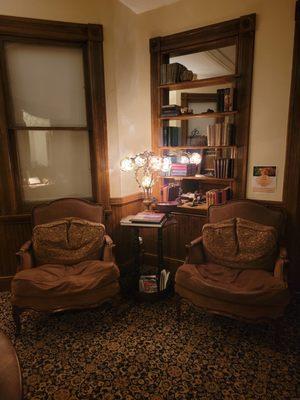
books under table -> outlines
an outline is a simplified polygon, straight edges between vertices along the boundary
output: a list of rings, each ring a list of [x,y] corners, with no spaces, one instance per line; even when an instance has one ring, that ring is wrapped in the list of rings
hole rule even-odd
[[[158,291],[162,291],[166,289],[168,284],[170,273],[170,272],[163,269],[161,272],[159,277],[156,275],[141,275],[139,281],[139,291],[145,293],[157,293]]]
[[[163,213],[158,213],[145,211],[137,214],[131,218],[130,219],[131,222],[135,223],[160,224],[166,217],[167,216]]]

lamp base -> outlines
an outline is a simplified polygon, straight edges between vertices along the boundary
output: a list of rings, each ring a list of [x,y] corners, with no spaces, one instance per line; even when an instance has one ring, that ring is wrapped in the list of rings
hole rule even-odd
[[[146,207],[146,211],[150,211],[150,208],[153,202],[151,198],[145,198],[143,201],[144,206]]]

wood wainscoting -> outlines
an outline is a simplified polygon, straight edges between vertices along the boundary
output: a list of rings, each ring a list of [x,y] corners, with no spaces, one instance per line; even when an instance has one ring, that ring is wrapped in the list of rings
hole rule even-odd
[[[132,233],[130,229],[125,227],[120,227],[120,220],[124,217],[131,214],[135,214],[143,209],[142,198],[141,192],[120,198],[110,198],[111,211],[107,216],[106,224],[108,232],[112,237],[116,245],[116,254],[117,262],[123,277],[131,275],[131,269],[133,264]],[[0,216],[0,290],[9,290],[11,278],[16,273],[16,259],[15,254],[23,243],[31,238],[32,231],[31,222],[31,216],[27,214],[20,215]],[[185,245],[200,235],[203,224],[207,222],[207,218],[204,214],[174,213],[174,217],[178,223],[169,227],[164,230],[164,248],[165,266],[173,272],[183,261],[185,257]],[[149,265],[156,265],[157,259],[157,251],[156,234],[155,229],[141,229],[140,232],[143,239],[144,259],[145,263]],[[265,205],[274,208],[283,208],[283,203],[269,204],[264,203]]]
[[[16,273],[16,258],[15,254],[23,243],[30,239],[32,230],[31,223],[31,216],[27,213],[22,215],[14,215],[0,216],[0,286],[0,290],[7,290],[10,286],[11,277]]]

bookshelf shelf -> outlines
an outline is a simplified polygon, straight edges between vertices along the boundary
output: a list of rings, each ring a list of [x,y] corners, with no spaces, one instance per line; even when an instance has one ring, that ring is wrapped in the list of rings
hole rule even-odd
[[[227,112],[214,112],[208,113],[194,114],[190,114],[175,116],[162,116],[161,115],[160,120],[186,120],[204,118],[225,118],[223,117],[234,115],[238,113],[238,111],[229,111]]]
[[[199,80],[195,80],[175,83],[165,84],[159,86],[160,89],[179,90],[194,88],[198,88],[208,86],[220,85],[229,83],[234,82],[237,78],[241,77],[239,75],[235,74],[231,75],[228,75],[220,76],[209,78]]]
[[[189,176],[160,176],[160,179],[167,179],[179,181],[184,180],[194,180],[201,181],[209,183],[225,183],[223,184],[235,182],[237,180],[234,178],[221,178],[209,177]]]

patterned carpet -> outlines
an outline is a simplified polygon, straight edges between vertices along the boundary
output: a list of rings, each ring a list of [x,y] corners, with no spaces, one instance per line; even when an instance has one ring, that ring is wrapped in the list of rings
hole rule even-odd
[[[181,326],[175,321],[175,306],[169,300],[162,303],[133,305],[116,319],[110,309],[68,313],[50,317],[33,313],[23,315],[23,333],[16,346],[22,368],[25,399],[36,400],[125,400],[138,399],[142,400],[229,399],[300,399],[299,372],[300,365],[297,353],[300,338],[296,333],[299,329],[299,317],[294,306],[288,312],[281,347],[275,346],[273,328],[269,326],[250,326],[224,318],[210,316],[185,306]],[[0,328],[12,338],[13,326],[10,309],[8,293],[0,293]]]

